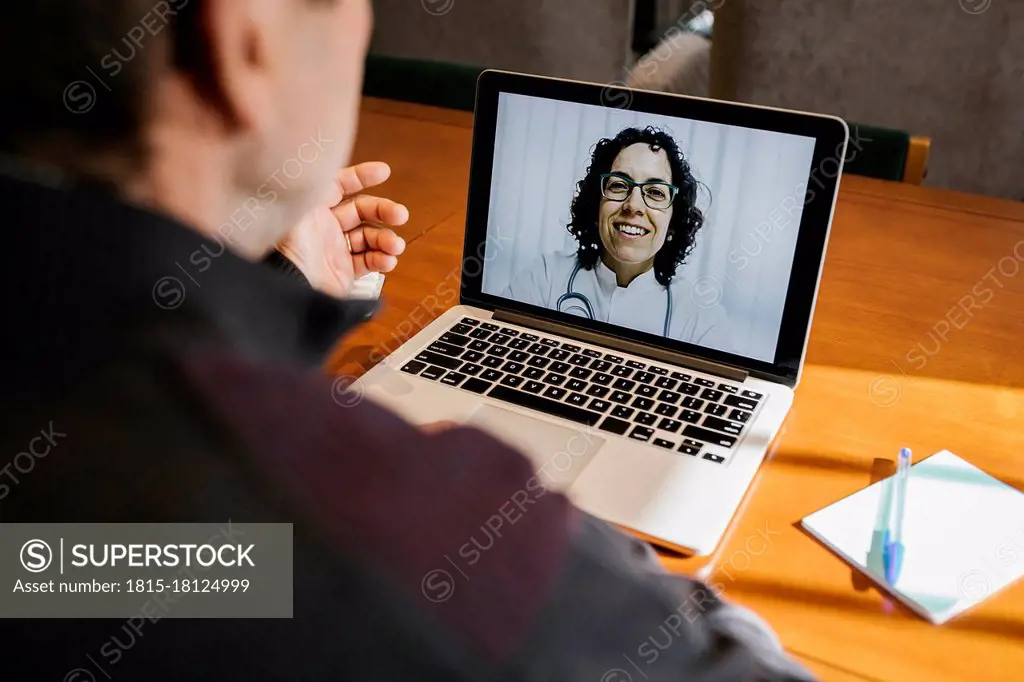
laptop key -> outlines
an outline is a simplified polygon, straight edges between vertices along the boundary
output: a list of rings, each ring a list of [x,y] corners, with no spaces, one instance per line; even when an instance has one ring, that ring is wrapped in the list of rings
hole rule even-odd
[[[428,350],[453,357],[459,357],[464,349],[458,346],[442,342],[436,341],[428,345]]]
[[[487,369],[480,376],[480,378],[486,381],[494,382],[500,380],[503,375],[503,373],[499,371],[491,369]]]
[[[477,351],[467,351],[461,356],[463,360],[470,362],[479,362],[484,356],[483,354]]]
[[[704,427],[718,430],[733,435],[739,435],[742,430],[742,425],[715,417],[711,416],[707,416],[701,425]]]
[[[634,414],[635,410],[631,408],[627,407],[623,405],[617,405],[612,411],[612,416],[623,419],[628,419]]]
[[[743,409],[748,411],[752,411],[756,408],[757,404],[754,400],[747,398],[729,395],[724,398],[724,404],[734,407]]]
[[[559,400],[565,396],[567,392],[564,388],[560,388],[556,386],[550,386],[544,391],[543,396],[554,399]]]
[[[729,408],[724,405],[716,403],[708,403],[703,411],[706,413],[712,415],[716,417],[721,417],[727,412]]]
[[[643,410],[647,410],[654,406],[654,401],[650,399],[641,397],[637,397],[632,401],[632,406]]]
[[[668,375],[668,370],[664,368],[653,366],[649,366],[647,370],[649,372],[655,374],[659,376],[664,376]]]
[[[611,373],[616,376],[623,377],[628,377],[633,374],[634,370],[623,365],[621,365],[613,368]]]
[[[595,384],[592,384],[586,391],[587,395],[594,396],[600,398],[602,398],[607,395],[610,390],[608,387]]]
[[[620,378],[614,382],[613,387],[616,389],[624,391],[632,391],[636,386],[635,382],[628,380]]]
[[[689,382],[693,378],[689,375],[681,372],[676,371],[672,372],[670,376],[674,379],[684,382]]]
[[[655,382],[655,386],[664,389],[671,390],[675,388],[677,384],[677,380],[666,377],[659,377]]]
[[[507,345],[511,348],[521,351],[527,348],[531,345],[530,341],[521,337],[511,340]]]
[[[500,382],[501,385],[510,387],[515,388],[521,385],[525,380],[523,377],[510,374],[508,374],[502,378]]]
[[[505,345],[511,340],[511,337],[505,334],[496,333],[498,334],[493,334],[489,340],[491,343]]]
[[[528,352],[535,355],[544,355],[549,351],[549,347],[538,343],[534,343],[529,347]]]
[[[700,441],[689,439],[684,439],[683,444],[692,446],[700,448],[703,444]]]
[[[679,447],[679,451],[683,453],[688,455],[695,456],[699,453],[701,449],[701,445],[689,445],[685,443]]]
[[[722,383],[720,383],[717,388],[724,393],[735,394],[738,392],[738,388],[734,386]]]
[[[401,369],[404,372],[412,374],[416,374],[426,367],[427,367],[427,364],[423,362],[415,360],[413,360],[406,363]]]
[[[639,383],[648,384],[656,377],[652,373],[646,372],[641,371],[636,373],[632,378]]]
[[[693,383],[701,386],[708,387],[712,387],[716,384],[714,381],[704,378],[699,377],[694,379],[693,378]]]
[[[699,413],[691,410],[683,409],[679,416],[681,420],[691,423],[698,423],[702,415]]]
[[[606,417],[599,427],[600,429],[621,435],[625,433],[630,426],[630,423],[626,421],[612,417]]]
[[[568,381],[565,385],[568,390],[575,391],[581,391],[587,386],[586,382],[573,378]]]
[[[516,330],[511,328],[503,327],[499,331],[503,334],[510,336],[516,336],[520,333]]]
[[[471,378],[462,384],[461,388],[479,394],[485,393],[493,384],[482,380],[478,378]]]
[[[747,423],[752,413],[737,409],[733,409],[727,417],[732,420],[742,423]]]
[[[453,370],[458,368],[462,364],[461,360],[429,351],[421,351],[415,359],[421,361],[448,369]]]
[[[498,385],[489,392],[488,396],[513,404],[588,425],[594,425],[601,419],[601,415],[575,406],[535,395],[536,391],[526,392]]]
[[[659,403],[655,411],[658,414],[667,417],[673,417],[677,413],[678,409],[677,407],[664,403]]]
[[[460,369],[461,372],[470,376],[475,376],[485,369],[481,366],[473,363],[465,363]]]
[[[626,366],[636,369],[642,370],[646,368],[646,364],[634,360],[630,360],[626,362]]]
[[[530,342],[535,342],[539,340],[539,337],[536,335],[528,333],[521,333],[520,338]]]
[[[552,347],[558,347],[560,344],[560,342],[554,339],[548,338],[543,338],[539,343]]]
[[[678,431],[682,425],[680,421],[672,419],[664,418],[658,424],[657,428],[666,431],[674,433]]]
[[[490,336],[490,332],[484,329],[476,329],[471,332],[469,336],[475,339],[481,340],[486,339]]]
[[[530,393],[540,393],[545,387],[545,385],[537,381],[527,381],[523,386],[523,390],[524,390]]]
[[[572,405],[581,406],[585,405],[588,400],[587,396],[581,393],[573,392],[566,398],[566,402]]]
[[[601,358],[601,353],[597,351],[590,349],[585,349],[581,352],[586,356],[594,358]]]
[[[537,368],[533,367],[529,367],[523,371],[522,375],[528,379],[539,379],[543,377],[545,373],[542,369]]]
[[[592,371],[581,367],[574,367],[569,373],[572,377],[584,380],[588,378],[592,373]]]
[[[658,392],[657,388],[651,385],[641,385],[636,389],[635,393],[643,397],[653,398]]]
[[[656,438],[653,440],[653,444],[667,449],[673,449],[676,445],[671,441],[660,438]]]
[[[654,424],[658,421],[658,417],[650,412],[639,412],[633,420],[638,423],[646,426],[650,426]]]
[[[451,332],[443,333],[439,339],[440,341],[463,347],[469,344],[471,340],[469,337],[462,334]]]
[[[503,358],[496,356],[491,355],[483,358],[480,364],[490,368],[496,368],[500,367],[503,363]]]
[[[601,372],[603,373],[608,372],[611,368],[613,364],[605,360],[596,360],[591,363],[590,368],[597,372]]]
[[[724,394],[720,391],[706,388],[700,393],[701,397],[705,399],[710,401],[717,402],[721,400]]]
[[[511,349],[504,346],[499,346],[495,345],[490,347],[486,352],[490,355],[501,357],[507,356]]]
[[[522,371],[526,366],[521,363],[508,361],[501,367],[502,371],[514,373],[518,373]]]
[[[479,325],[479,321],[475,319],[467,317],[463,317],[460,321],[462,324],[474,327]]]
[[[694,410],[699,410],[704,405],[704,401],[700,399],[691,396],[687,396],[687,397],[683,399],[682,404],[683,407]]]
[[[678,393],[670,391],[663,391],[659,394],[658,399],[671,404],[677,404],[682,396]]]
[[[470,343],[468,347],[469,350],[480,352],[486,351],[490,346],[487,342],[478,340],[477,340]]]
[[[699,393],[702,387],[692,383],[684,383],[679,386],[678,391],[685,394],[690,395],[695,395]]]
[[[566,363],[562,362],[554,362],[548,367],[549,371],[550,371],[562,374],[568,373],[572,366]]]
[[[737,441],[736,437],[727,435],[711,430],[688,424],[683,428],[683,434],[702,441],[731,448]]]
[[[561,348],[571,353],[579,353],[582,348],[574,344],[566,343],[562,343]]]
[[[547,366],[551,362],[548,359],[540,356],[534,356],[526,363],[530,366],[534,367],[543,368]]]
[[[543,380],[545,383],[557,386],[559,386],[565,382],[566,378],[565,376],[560,374],[554,373],[548,373]]]
[[[446,370],[444,368],[436,366],[430,366],[423,370],[419,376],[432,380],[437,380],[446,374]]]
[[[741,395],[744,397],[752,399],[758,401],[764,398],[762,394],[754,391],[744,390]]]
[[[595,374],[591,379],[592,382],[603,385],[607,385],[611,383],[614,378],[611,375],[599,372],[600,373]]]
[[[491,331],[496,331],[500,328],[498,326],[492,323],[487,323],[485,322],[480,325],[483,329]]]
[[[585,367],[590,364],[591,361],[590,358],[580,354],[575,354],[570,357],[569,362],[571,364],[580,367]]]
[[[595,410],[601,412],[607,412],[611,408],[612,404],[608,401],[597,399],[593,399],[588,406],[588,409]]]
[[[654,433],[653,429],[641,426],[635,426],[629,435],[629,438],[646,442],[650,440]]]
[[[572,354],[567,351],[560,349],[556,349],[551,351],[547,356],[553,360],[563,361],[569,358]]]
[[[450,371],[441,379],[441,383],[453,386],[457,386],[468,377],[466,375],[458,372]]]
[[[703,455],[703,459],[711,461],[716,463],[720,463],[724,462],[725,457],[711,453],[706,453]]]
[[[527,362],[532,356],[527,353],[520,350],[514,350],[507,356],[509,360],[516,362],[523,363]]]
[[[472,331],[472,326],[464,323],[458,323],[452,327],[450,331],[454,333],[464,335]]]
[[[631,394],[621,391],[613,391],[610,396],[610,400],[617,403],[624,404],[629,403],[632,397]]]
[[[622,364],[625,360],[621,357],[610,353],[604,355],[604,360],[617,364]]]

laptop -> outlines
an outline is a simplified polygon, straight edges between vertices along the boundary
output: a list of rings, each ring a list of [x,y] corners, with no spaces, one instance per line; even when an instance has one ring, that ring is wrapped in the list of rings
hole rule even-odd
[[[791,406],[801,373],[848,136],[846,123],[834,117],[498,71],[484,71],[478,82],[459,305],[452,307],[363,376],[361,387],[367,396],[417,424],[449,420],[480,427],[523,452],[534,463],[534,475],[514,502],[528,511],[529,497],[557,489],[583,510],[664,547],[689,554],[709,555],[722,538]]]

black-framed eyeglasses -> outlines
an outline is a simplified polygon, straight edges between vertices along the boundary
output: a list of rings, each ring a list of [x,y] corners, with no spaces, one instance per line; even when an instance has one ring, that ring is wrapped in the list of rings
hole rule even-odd
[[[648,182],[638,183],[627,177],[616,173],[601,174],[602,194],[606,199],[619,202],[625,201],[632,193],[634,187],[640,187],[642,196],[645,203],[650,209],[665,210],[672,205],[679,190],[677,186],[663,182]]]

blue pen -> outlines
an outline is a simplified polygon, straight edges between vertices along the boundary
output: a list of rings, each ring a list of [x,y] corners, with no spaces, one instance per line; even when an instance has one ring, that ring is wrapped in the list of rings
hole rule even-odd
[[[911,451],[907,448],[902,448],[898,456],[897,469],[892,482],[892,499],[891,512],[883,549],[883,560],[886,582],[894,585],[898,579],[901,570],[903,557],[902,531],[908,474],[911,463]]]

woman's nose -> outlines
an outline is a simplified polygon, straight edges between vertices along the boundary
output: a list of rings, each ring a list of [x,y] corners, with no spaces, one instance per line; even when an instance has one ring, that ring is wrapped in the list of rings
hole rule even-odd
[[[639,186],[634,186],[624,202],[623,203],[624,208],[628,208],[633,213],[642,213],[645,207],[641,189]]]

